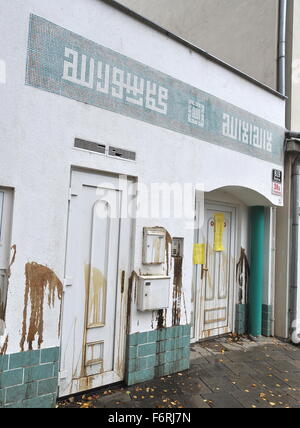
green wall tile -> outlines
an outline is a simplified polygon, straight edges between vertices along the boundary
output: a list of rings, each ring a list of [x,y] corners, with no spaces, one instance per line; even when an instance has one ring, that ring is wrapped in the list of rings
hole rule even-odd
[[[40,350],[36,351],[32,351],[22,352],[10,355],[9,364],[9,369],[23,368],[33,366],[39,365],[41,352]]]
[[[50,348],[41,350],[41,363],[45,363],[56,362],[59,360],[59,348],[57,347],[53,348]]]
[[[130,346],[128,352],[128,358],[131,359],[136,359],[137,357],[137,348],[138,350],[137,346]]]
[[[24,408],[24,406],[23,402],[24,404],[23,400],[22,402],[15,403],[7,405],[5,405],[5,408],[11,409],[16,408]]]
[[[0,389],[9,387],[19,385],[23,383],[23,369],[15,369],[17,370],[12,370],[4,372],[0,374]]]
[[[156,330],[148,332],[148,343],[156,342],[158,338],[158,332],[159,331]]]
[[[51,364],[46,364],[35,367],[26,368],[24,371],[24,383],[33,382],[33,381],[42,380],[50,378],[53,378],[54,370],[54,364],[50,363]]]
[[[29,384],[18,385],[20,386],[11,387],[6,389],[6,404],[16,403],[24,400],[33,398],[37,396],[37,383],[27,383]]]
[[[128,360],[127,365],[127,371],[130,373],[132,373],[136,371],[137,369],[137,359],[131,359],[133,360]]]
[[[177,326],[151,331],[147,333],[138,333],[136,337],[129,336],[127,342],[128,349],[127,351],[128,359],[126,363],[126,381],[128,385],[131,385],[153,379],[156,376],[165,376],[176,372],[185,370],[189,368],[190,350],[190,325]],[[138,343],[138,346],[130,346],[129,344]]]
[[[148,356],[156,354],[156,344],[143,344],[145,345],[140,345],[138,348],[138,356],[142,357],[143,356]]]
[[[152,355],[154,356],[147,357],[147,368],[151,368],[155,367],[156,363],[156,355]]]
[[[58,379],[56,378],[52,378],[54,379],[50,379],[41,381],[38,382],[38,396],[45,395],[53,393],[56,393],[58,389]]]
[[[138,333],[134,333],[136,334],[132,334],[128,336],[128,345],[130,346],[134,346],[138,344]]]
[[[5,391],[4,389],[0,389],[0,406],[1,408],[4,404],[5,398]]]
[[[147,344],[148,342],[148,333],[146,332],[142,333],[139,333],[138,338],[138,343],[139,345],[143,344]]]
[[[8,370],[8,365],[9,359],[8,355],[0,355],[0,372]]]
[[[138,371],[143,370],[147,368],[147,357],[142,357],[144,358],[138,358],[137,360],[137,364],[136,371]]]
[[[142,370],[138,372],[136,372],[136,376],[135,378],[137,383],[145,382],[146,381],[151,380],[154,378],[155,372],[154,368],[150,369],[148,369]]]
[[[23,401],[23,406],[26,408],[51,408],[55,407],[56,403],[56,394],[48,394],[50,395],[41,396],[28,400]]]
[[[165,328],[161,329],[159,329],[158,332],[158,340],[161,341],[166,339],[167,331],[167,329]]]

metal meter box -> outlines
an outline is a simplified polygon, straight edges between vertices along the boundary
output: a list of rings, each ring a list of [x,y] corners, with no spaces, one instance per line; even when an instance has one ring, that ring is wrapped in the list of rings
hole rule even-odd
[[[184,249],[184,238],[180,238],[174,237],[172,240],[172,257],[183,257]]]
[[[166,232],[163,228],[151,227],[144,227],[143,246],[143,264],[160,264],[165,263],[166,239]]]
[[[154,310],[165,309],[169,307],[170,285],[170,277],[166,276],[139,276],[138,291],[138,311],[150,311]]]

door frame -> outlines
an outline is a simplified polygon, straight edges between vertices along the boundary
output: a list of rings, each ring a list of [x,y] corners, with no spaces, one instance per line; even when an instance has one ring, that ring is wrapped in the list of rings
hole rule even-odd
[[[122,209],[120,214],[119,237],[117,280],[115,323],[114,352],[113,363],[113,372],[102,373],[102,384],[93,386],[93,376],[85,378],[87,382],[83,382],[78,378],[73,378],[68,392],[66,392],[66,388],[61,387],[62,380],[66,377],[65,363],[63,353],[63,331],[65,311],[64,312],[65,295],[68,283],[68,260],[70,224],[71,206],[71,199],[76,196],[76,180],[73,180],[76,174],[82,174],[87,177],[91,186],[96,186],[102,182],[105,188],[119,191],[121,200],[127,201],[128,194],[123,200],[124,195],[124,189],[122,186],[122,175],[92,169],[77,167],[71,167],[70,178],[70,188],[67,218],[66,240],[65,247],[64,280],[64,288],[62,304],[60,347],[59,398],[76,393],[85,391],[122,381],[125,377],[127,325],[128,293],[128,283],[131,275],[133,263],[134,249],[132,244],[134,233],[134,223],[132,217],[122,218]],[[130,194],[134,194],[135,177],[127,176],[129,190]],[[128,245],[122,249],[122,239],[128,237]],[[110,179],[115,182],[110,185],[109,180]],[[114,185],[117,181],[118,186]]]
[[[239,206],[228,202],[215,200],[216,199],[205,198],[204,203],[204,210],[209,209],[229,209],[232,214],[232,228],[231,232],[233,261],[231,259],[230,274],[232,284],[230,292],[229,317],[229,325],[231,325],[230,329],[225,329],[220,335],[228,334],[235,331],[235,319],[236,315],[234,311],[237,294],[236,280],[235,276],[236,262],[237,261],[240,236],[239,231],[240,227]],[[201,330],[202,304],[201,300],[202,294],[202,282],[200,278],[201,270],[200,265],[194,265],[193,280],[194,309],[193,322],[193,336],[191,339],[191,343],[196,343],[205,340],[213,339],[213,337],[201,337]],[[199,224],[195,223],[197,228],[195,232],[194,242],[198,242]],[[197,209],[197,202],[202,202],[201,195],[196,194],[196,211]],[[196,217],[196,222],[200,220],[197,212]]]

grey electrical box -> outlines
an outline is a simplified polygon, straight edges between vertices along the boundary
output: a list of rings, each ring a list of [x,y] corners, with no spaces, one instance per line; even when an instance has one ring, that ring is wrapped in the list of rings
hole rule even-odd
[[[168,276],[139,276],[138,285],[138,311],[151,311],[156,310],[165,309],[169,307],[170,297],[170,284],[171,278]]]
[[[183,257],[184,253],[184,238],[175,238],[175,236],[172,240],[172,253],[171,251],[172,257]]]
[[[165,263],[166,259],[166,233],[165,229],[156,227],[145,227],[143,233],[144,233],[143,242],[143,264],[160,264]]]

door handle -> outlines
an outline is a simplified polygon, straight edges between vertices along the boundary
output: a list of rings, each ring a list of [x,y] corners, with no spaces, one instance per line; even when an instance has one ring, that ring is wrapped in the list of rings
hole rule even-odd
[[[205,268],[204,265],[202,265],[201,270],[201,280],[203,280],[204,276],[209,270],[206,266]]]

